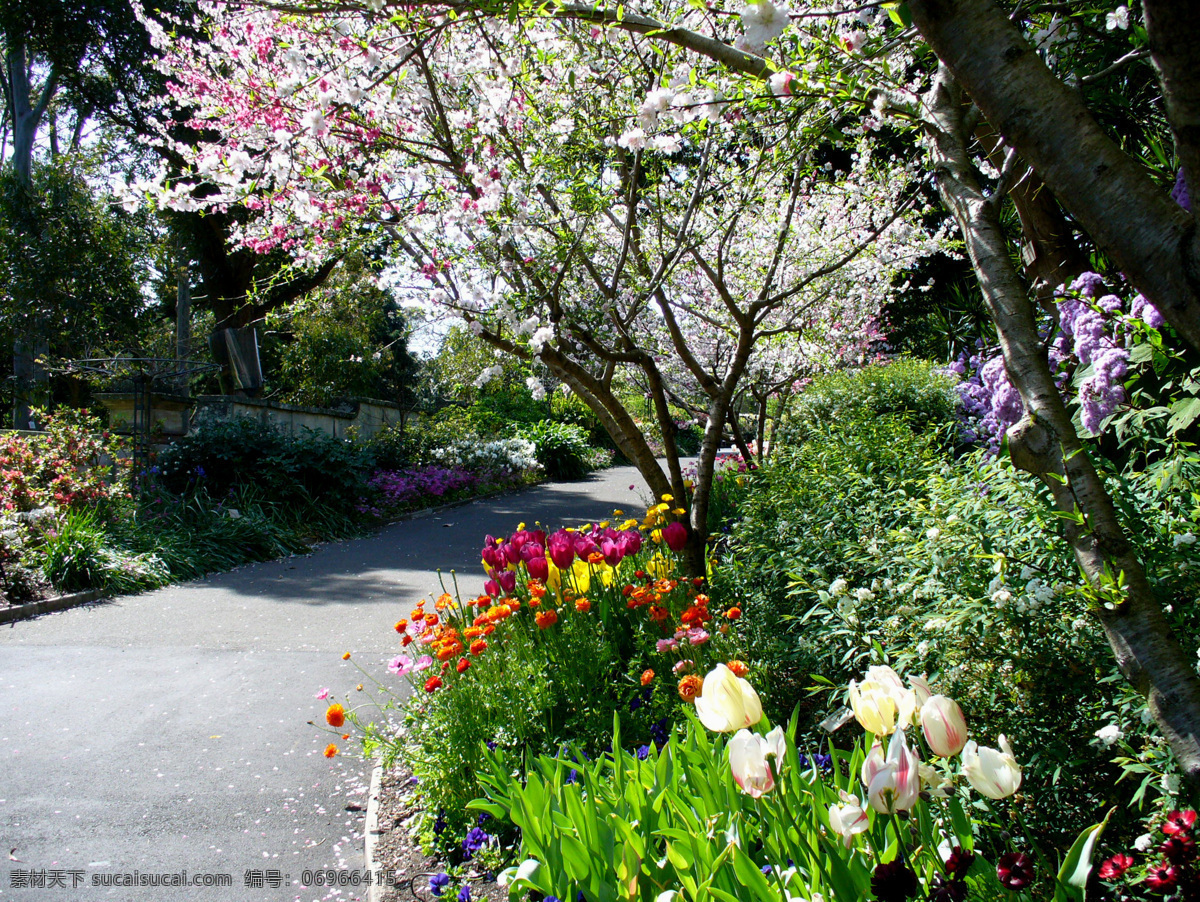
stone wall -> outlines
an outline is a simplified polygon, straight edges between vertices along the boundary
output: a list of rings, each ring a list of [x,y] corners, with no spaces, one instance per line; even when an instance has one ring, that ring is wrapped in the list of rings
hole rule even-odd
[[[400,406],[389,402],[369,400],[356,400],[339,409],[312,408],[282,404],[275,402],[226,396],[201,396],[196,399],[195,410],[192,417],[193,427],[202,427],[205,423],[240,417],[252,419],[288,433],[297,434],[306,429],[324,433],[339,438],[346,438],[352,428],[359,439],[368,439],[385,427],[399,424],[404,417]]]

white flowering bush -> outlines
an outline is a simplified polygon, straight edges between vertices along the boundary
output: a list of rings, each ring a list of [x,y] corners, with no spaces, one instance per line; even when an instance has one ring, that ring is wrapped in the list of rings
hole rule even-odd
[[[432,450],[431,456],[434,461],[449,466],[458,466],[473,470],[481,470],[506,476],[540,472],[542,467],[537,460],[537,449],[534,443],[521,438],[508,438],[488,441],[462,440]]]

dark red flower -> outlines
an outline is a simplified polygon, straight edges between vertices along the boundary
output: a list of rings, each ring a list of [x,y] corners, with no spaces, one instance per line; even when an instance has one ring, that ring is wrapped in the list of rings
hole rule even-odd
[[[1160,862],[1149,867],[1145,879],[1146,884],[1150,889],[1166,894],[1178,884],[1179,874],[1177,868],[1166,862]]]
[[[997,865],[997,877],[1001,884],[1012,891],[1020,890],[1032,883],[1034,876],[1033,859],[1026,853],[1013,853],[1009,852],[999,858]]]
[[[1159,850],[1163,856],[1173,863],[1178,864],[1186,862],[1195,858],[1197,849],[1195,840],[1189,835],[1182,833],[1178,833],[1168,837],[1160,846]]]
[[[1198,816],[1194,810],[1181,811],[1176,809],[1169,814],[1162,828],[1164,834],[1169,836],[1181,833],[1190,833]]]
[[[968,887],[964,881],[944,878],[940,875],[935,875],[929,896],[930,902],[965,902],[968,895]]]
[[[1131,855],[1123,853],[1118,853],[1102,863],[1098,871],[1100,879],[1109,880],[1116,880],[1121,878],[1124,874],[1135,862]]]
[[[880,864],[876,867],[871,880],[871,888],[880,902],[902,902],[916,894],[919,886],[917,874],[902,861],[898,859],[888,863]]]
[[[960,846],[955,846],[945,864],[945,869],[948,875],[959,880],[964,879],[975,858],[974,853],[965,850]]]

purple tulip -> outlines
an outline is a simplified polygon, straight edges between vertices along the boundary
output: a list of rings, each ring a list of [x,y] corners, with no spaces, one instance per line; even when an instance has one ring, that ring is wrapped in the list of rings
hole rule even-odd
[[[618,565],[624,555],[620,544],[611,538],[605,537],[600,542],[600,550],[603,554],[608,565],[614,567]]]
[[[588,535],[580,533],[576,533],[573,542],[573,547],[576,554],[581,560],[587,560],[589,556],[599,550],[594,540]]]
[[[619,533],[624,556],[635,555],[641,550],[643,542],[642,535],[637,530],[627,530]]]
[[[546,558],[543,554],[542,556],[533,558],[526,562],[527,570],[531,578],[542,580],[547,580],[549,573],[549,565]]]
[[[570,567],[575,557],[575,551],[570,534],[564,530],[560,530],[548,538],[547,547],[550,558],[558,569],[566,569]]]
[[[484,592],[488,595],[494,598],[499,596],[501,593],[501,586],[494,580],[488,580],[484,586]]]
[[[516,584],[516,575],[515,571],[509,570],[499,572],[498,579],[500,586],[506,593],[510,593],[514,591]]]
[[[500,557],[496,547],[490,537],[481,552],[481,556],[485,564],[490,568],[495,568],[502,565],[500,561]]]
[[[545,558],[545,549],[542,544],[535,541],[529,541],[522,545],[520,552],[520,556],[523,561],[527,563],[537,558]]]
[[[671,550],[677,552],[681,551],[686,546],[688,537],[686,528],[681,522],[675,521],[663,528],[662,533],[663,539]]]

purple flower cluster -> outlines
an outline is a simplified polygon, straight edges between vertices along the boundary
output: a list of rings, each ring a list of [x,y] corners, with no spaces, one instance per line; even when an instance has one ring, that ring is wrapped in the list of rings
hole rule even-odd
[[[1066,391],[1069,378],[1077,367],[1091,367],[1087,376],[1079,383],[1078,396],[1081,423],[1088,432],[1097,435],[1104,420],[1126,400],[1123,382],[1128,372],[1129,350],[1123,338],[1129,320],[1137,320],[1154,329],[1165,324],[1160,312],[1140,294],[1133,299],[1128,316],[1122,312],[1123,302],[1117,295],[1104,293],[1103,278],[1092,272],[1082,274],[1067,290],[1060,293],[1058,324],[1048,350],[1048,362],[1061,391]],[[997,351],[987,352],[979,341],[975,355],[964,355],[948,369],[963,378],[957,387],[963,405],[964,425],[961,438],[970,443],[985,442],[994,454],[1006,430],[1021,420],[1023,404],[1005,369],[1002,355]]]
[[[426,497],[441,497],[453,492],[478,486],[482,481],[480,475],[461,467],[448,467],[436,465],[431,465],[400,470],[387,470],[377,471],[369,482],[370,487],[380,493],[382,506],[386,508],[406,506]]]

